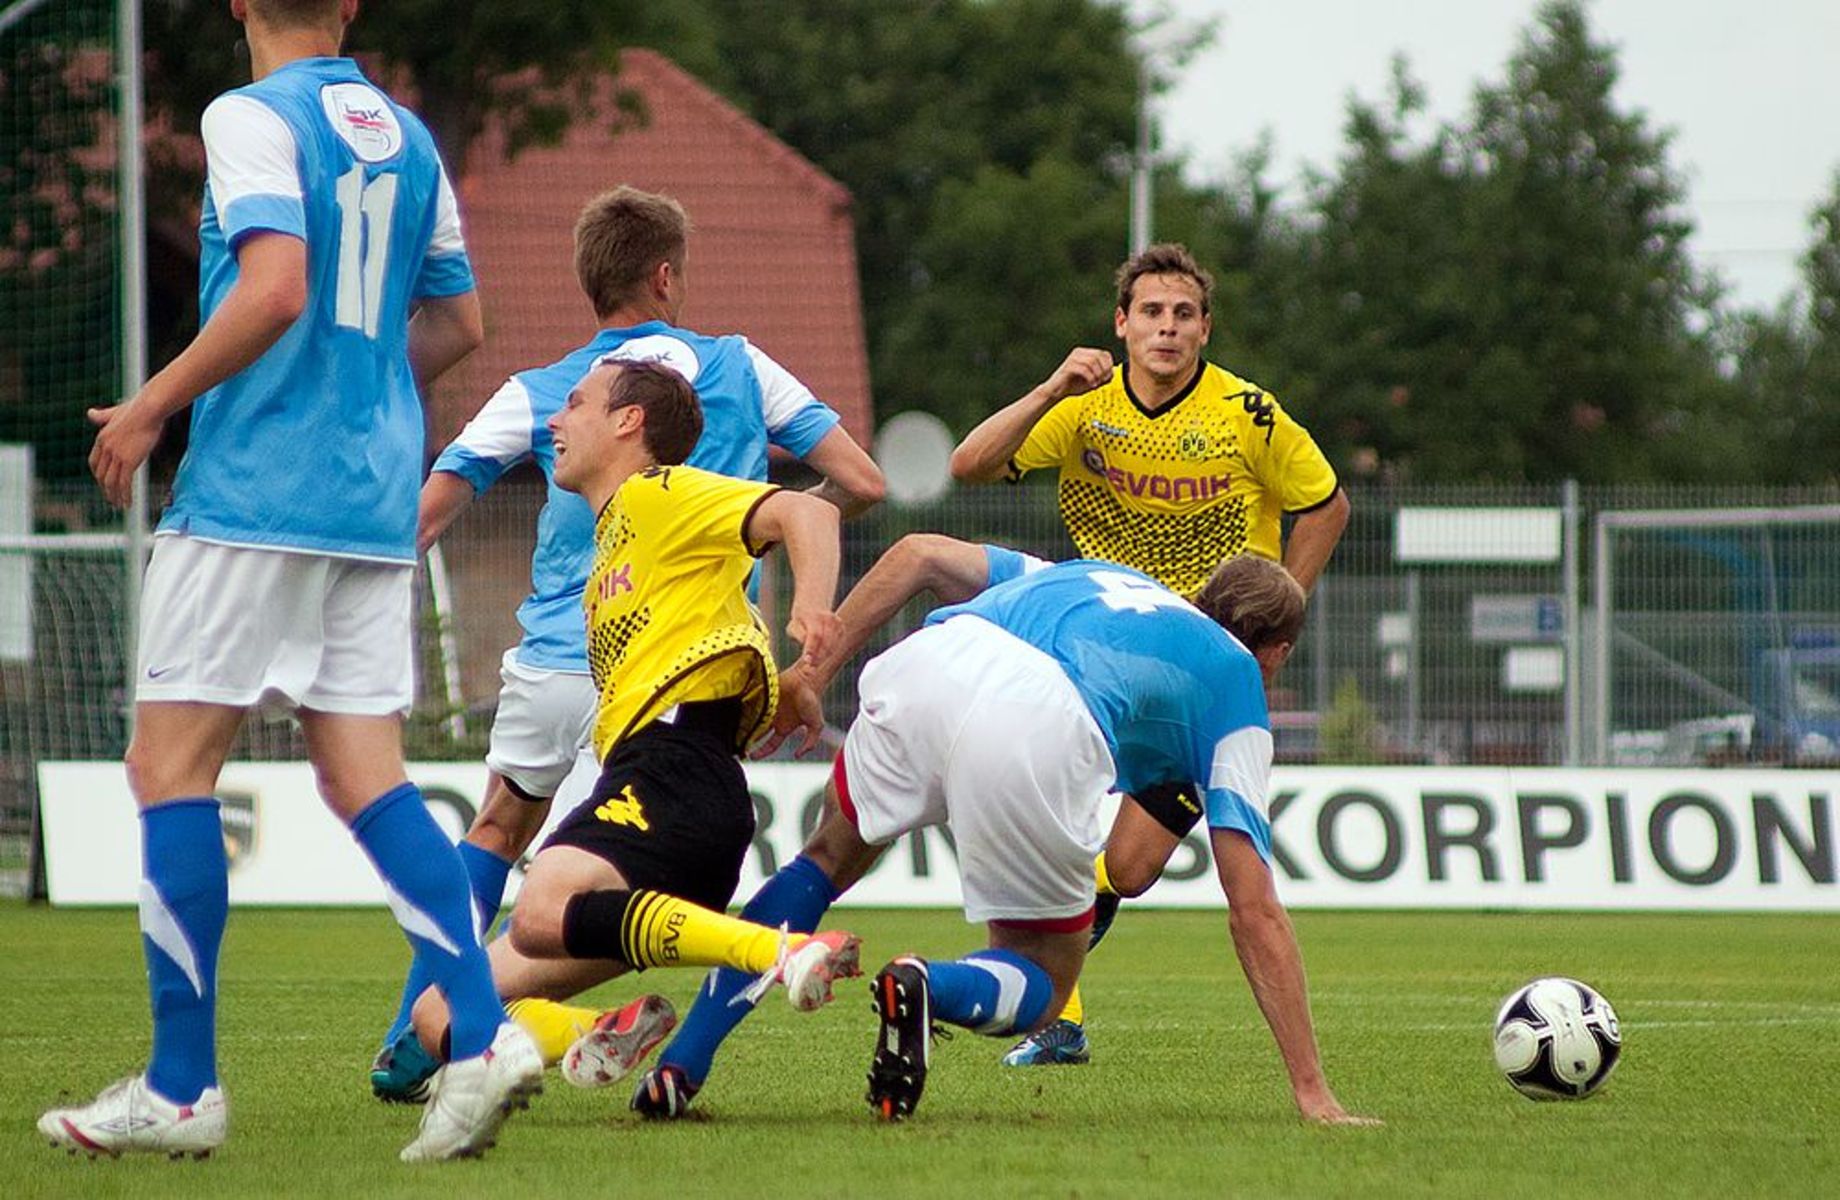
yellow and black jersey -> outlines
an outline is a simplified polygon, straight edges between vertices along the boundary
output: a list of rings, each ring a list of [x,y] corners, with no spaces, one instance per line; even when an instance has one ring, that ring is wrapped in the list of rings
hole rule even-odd
[[[750,514],[777,488],[684,466],[654,467],[626,479],[600,514],[596,527],[596,555],[583,594],[590,668],[600,697],[592,735],[597,757],[604,762],[615,745],[671,706],[684,702],[739,698],[742,702],[735,749],[740,753],[770,721],[777,701],[777,678],[768,637],[745,594],[745,584],[759,550],[747,544],[745,532]]]
[[[1222,559],[1247,551],[1275,560],[1280,557],[1280,514],[1308,511],[1331,500],[1338,486],[1334,471],[1305,429],[1286,414],[1271,395],[1215,365],[1205,363],[1185,392],[1157,410],[1146,410],[1132,393],[1122,365],[1099,389],[1061,401],[1037,423],[1009,463],[1012,483],[1029,470],[1059,467],[1059,509],[1081,556],[1119,563],[1144,572],[1180,594],[1193,597]]]

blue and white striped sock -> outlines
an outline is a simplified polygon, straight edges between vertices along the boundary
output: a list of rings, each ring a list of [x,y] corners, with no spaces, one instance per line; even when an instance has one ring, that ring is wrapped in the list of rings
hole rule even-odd
[[[177,1105],[190,1104],[217,1081],[215,1050],[216,965],[228,913],[228,872],[218,801],[211,796],[170,801],[141,810],[144,872],[140,895],[140,922],[148,974],[153,1020],[153,1050],[146,1075],[154,1092]]]
[[[1033,1026],[1042,1018],[1053,991],[1051,979],[1042,967],[1022,955],[1001,948],[978,951],[962,959],[928,962],[929,989],[934,1017],[987,1036],[1006,1037]]]

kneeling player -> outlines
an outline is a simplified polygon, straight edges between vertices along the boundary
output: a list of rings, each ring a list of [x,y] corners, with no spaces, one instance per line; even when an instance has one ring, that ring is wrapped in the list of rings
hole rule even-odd
[[[796,1008],[816,1008],[830,998],[830,980],[859,973],[857,939],[845,933],[793,934],[724,915],[754,830],[754,808],[737,755],[773,721],[778,686],[766,637],[742,587],[758,553],[783,540],[795,578],[788,632],[809,654],[826,652],[839,624],[830,607],[838,572],[838,511],[824,500],[680,466],[702,430],[701,410],[690,386],[667,366],[601,359],[551,421],[558,485],[581,494],[597,514],[595,561],[584,593],[590,665],[600,697],[592,737],[604,768],[594,790],[538,852],[513,911],[508,933],[489,948],[496,984],[550,1058],[577,1037],[581,1011],[552,1003],[635,967],[724,965],[785,984]],[[646,997],[602,1019],[563,1058],[570,1081],[593,1086],[618,1078],[666,1034],[676,1019],[662,998]],[[445,1005],[430,991],[415,1006],[415,1029],[425,1049],[438,1052],[445,1024]]]
[[[826,794],[824,818],[802,855],[762,888],[744,913],[810,927],[836,893],[856,882],[899,835],[929,824],[946,824],[955,834],[968,919],[989,924],[990,948],[950,962],[898,957],[877,974],[872,992],[882,1025],[870,1071],[869,1104],[886,1120],[910,1114],[924,1089],[935,1019],[998,1037],[1042,1028],[1072,991],[1086,954],[1094,900],[1091,864],[1103,840],[1097,799],[1111,787],[1131,791],[1199,779],[1236,950],[1280,1048],[1300,1113],[1324,1123],[1354,1123],[1325,1083],[1315,1043],[1299,951],[1269,870],[1270,826],[1264,812],[1271,750],[1262,678],[1282,665],[1302,621],[1303,592],[1279,565],[1244,555],[1221,565],[1192,605],[1138,572],[1086,560],[1047,566],[1011,552],[923,535],[905,538],[863,579],[840,610],[845,633],[832,653],[796,664],[782,679],[787,701],[775,730],[816,739],[818,691],[875,629],[922,589],[959,603],[932,613],[925,627],[868,664],[858,687],[861,706]],[[668,1061],[641,1084],[634,1107],[661,1115],[687,1101]]]

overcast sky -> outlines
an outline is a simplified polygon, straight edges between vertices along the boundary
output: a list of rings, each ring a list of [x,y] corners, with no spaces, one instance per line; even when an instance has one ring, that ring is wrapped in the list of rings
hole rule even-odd
[[[1669,160],[1688,180],[1695,260],[1726,277],[1736,303],[1771,307],[1797,285],[1796,259],[1811,239],[1807,220],[1840,164],[1840,0],[1592,0],[1587,9],[1594,37],[1616,45],[1621,72],[1616,97],[1620,108],[1644,110],[1651,126],[1675,132]],[[1274,137],[1273,181],[1293,185],[1306,164],[1330,168],[1339,154],[1346,99],[1352,93],[1373,101],[1384,97],[1392,53],[1405,53],[1437,119],[1457,119],[1467,113],[1473,87],[1482,77],[1497,80],[1522,31],[1531,26],[1538,0],[1131,0],[1133,12],[1172,11],[1177,21],[1218,19],[1214,46],[1192,59],[1158,109],[1165,147],[1187,151],[1195,176],[1218,180],[1265,129]]]

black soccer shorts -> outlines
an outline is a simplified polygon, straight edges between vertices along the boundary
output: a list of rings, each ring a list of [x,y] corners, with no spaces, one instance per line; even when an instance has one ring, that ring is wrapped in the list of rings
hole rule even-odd
[[[733,898],[755,828],[755,810],[741,764],[733,750],[733,724],[690,719],[675,724],[654,722],[619,744],[608,756],[593,792],[564,819],[543,847],[569,845],[596,855],[616,867],[632,889],[654,889],[721,912]]]

